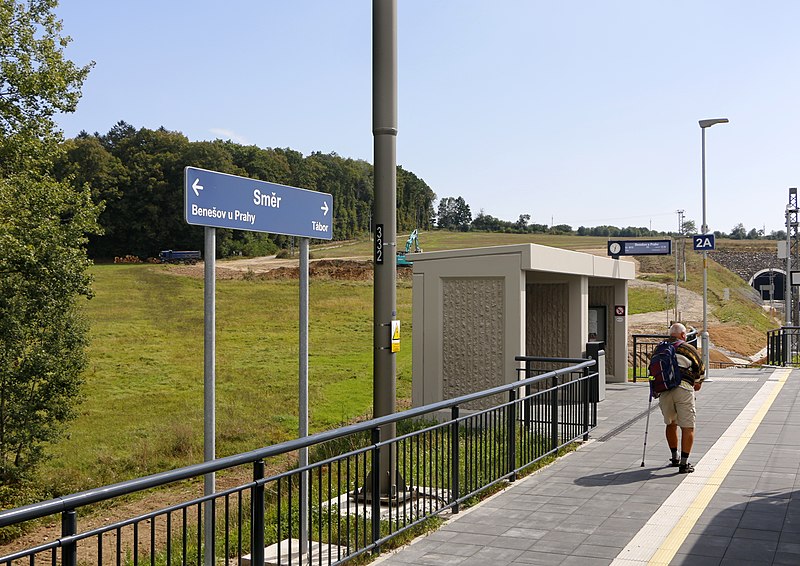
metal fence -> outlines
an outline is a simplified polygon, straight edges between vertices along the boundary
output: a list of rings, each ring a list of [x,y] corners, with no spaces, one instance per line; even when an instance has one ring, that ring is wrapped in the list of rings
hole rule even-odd
[[[274,560],[280,564],[340,564],[365,553],[377,553],[389,540],[444,512],[458,513],[460,505],[495,484],[514,480],[519,472],[578,439],[587,439],[589,431],[596,426],[596,403],[589,393],[590,383],[597,380],[594,360],[559,360],[540,358],[517,358],[525,362],[520,381],[495,388],[257,450],[0,512],[0,528],[40,519],[61,524],[61,535],[54,539],[0,556],[0,565],[75,564],[264,564],[265,547],[277,543]],[[233,487],[94,528],[80,528],[97,510],[117,503],[119,498],[146,497],[148,490],[187,481],[195,490],[204,474],[217,473],[231,477],[243,471],[252,478]],[[397,492],[379,499],[380,479],[381,459],[388,456],[397,472]],[[305,446],[310,448],[312,464],[269,475],[265,470],[284,467]],[[381,440],[381,427],[396,422],[398,433],[394,439]],[[489,408],[465,409],[489,398],[498,400]],[[300,525],[308,524],[308,531],[300,534]],[[536,364],[550,364],[552,371]]]
[[[633,343],[632,364],[633,381],[635,382],[639,379],[648,380],[648,369],[650,359],[657,345],[664,340],[669,339],[669,335],[647,334],[632,334]],[[696,329],[692,328],[687,333],[687,342],[697,347],[698,333]]]
[[[778,329],[772,330],[767,332],[767,364],[771,365],[800,367],[800,326],[784,326]]]

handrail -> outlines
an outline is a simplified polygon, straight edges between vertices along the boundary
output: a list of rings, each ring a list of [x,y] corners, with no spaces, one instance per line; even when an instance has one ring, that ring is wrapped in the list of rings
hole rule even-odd
[[[562,358],[554,357],[528,356],[516,356],[514,361],[524,361],[545,362],[568,363],[579,363],[586,362],[586,358],[572,358],[566,357]],[[588,366],[580,366],[583,367],[590,367]]]
[[[797,354],[800,353],[800,326],[783,326],[779,328],[767,331],[767,363],[771,365],[786,366],[796,367],[800,365],[800,359]]]
[[[296,439],[242,453],[129,480],[0,512],[0,527],[52,515],[116,497],[223,470],[232,467],[248,464],[313,445],[323,443],[356,433],[372,430],[385,425],[421,416],[444,409],[448,409],[484,398],[515,390],[520,387],[594,366],[597,362],[593,359],[573,358],[541,358],[541,361],[566,361],[577,364],[482,391],[439,402],[327,431],[316,433],[301,439]]]
[[[668,339],[670,335],[664,334],[638,334],[637,332],[636,336],[643,338],[651,338]],[[687,342],[692,341],[697,335],[697,330],[693,328],[691,331],[687,332]]]

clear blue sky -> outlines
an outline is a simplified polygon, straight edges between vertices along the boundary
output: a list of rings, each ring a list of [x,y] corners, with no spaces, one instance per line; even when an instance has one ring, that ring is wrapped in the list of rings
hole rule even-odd
[[[708,227],[728,232],[740,221],[748,229],[782,230],[789,187],[800,185],[800,35],[800,2],[735,0],[623,1],[398,0],[399,103],[397,163],[424,179],[439,197],[463,196],[473,211],[515,221],[522,212],[541,224],[646,226],[669,231],[677,228],[677,208],[701,226],[701,118],[727,117],[732,122],[706,130]],[[181,131],[192,140],[226,139],[262,147],[290,147],[306,155],[315,150],[373,162],[371,123],[371,0],[215,1],[136,1],[62,0],[57,12],[73,41],[67,52],[76,63],[96,62],[76,113],[58,119],[67,137],[82,131],[106,133],[119,119],[136,126]]]

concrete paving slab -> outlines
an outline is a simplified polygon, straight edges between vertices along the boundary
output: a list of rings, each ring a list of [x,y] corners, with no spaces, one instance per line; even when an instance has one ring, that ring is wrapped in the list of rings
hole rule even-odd
[[[800,371],[767,369],[715,370],[714,379],[697,394],[698,420],[695,445],[690,458],[697,470],[694,474],[680,475],[666,465],[669,455],[663,437],[663,423],[656,403],[652,403],[644,468],[640,467],[647,412],[647,388],[641,384],[610,384],[605,399],[599,406],[597,427],[580,449],[539,472],[521,479],[477,507],[452,516],[439,533],[465,533],[465,538],[442,540],[427,549],[413,544],[378,560],[391,564],[478,564],[481,558],[493,566],[532,564],[607,564],[641,566],[644,562],[623,552],[638,533],[668,529],[679,541],[671,552],[670,564],[800,564]],[[685,505],[698,511],[691,525],[682,520]],[[662,508],[676,516],[652,522]],[[738,457],[729,456],[738,446]]]

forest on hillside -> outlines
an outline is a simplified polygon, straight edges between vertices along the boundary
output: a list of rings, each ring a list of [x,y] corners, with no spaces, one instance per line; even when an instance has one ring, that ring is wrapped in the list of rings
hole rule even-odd
[[[162,249],[203,249],[203,227],[186,224],[184,218],[184,167],[190,166],[333,194],[333,239],[347,240],[368,234],[371,230],[374,190],[373,166],[366,161],[315,152],[307,156],[289,148],[261,148],[221,140],[192,142],[182,133],[165,129],[139,129],[121,120],[105,134],[81,134],[64,142],[65,151],[54,167],[58,179],[72,184],[77,191],[88,185],[94,202],[103,208],[98,221],[103,232],[89,236],[88,251],[90,257],[103,260],[118,256],[156,257]],[[662,237],[675,234],[650,230],[643,227],[581,226],[576,229],[566,224],[552,225],[530,223],[530,215],[522,212],[516,221],[502,220],[480,211],[474,217],[468,203],[461,196],[440,198],[435,210],[436,195],[428,184],[412,172],[397,165],[397,233],[434,229],[518,233],[574,234],[580,236],[630,237]],[[221,258],[235,255],[256,256],[273,254],[290,245],[291,236],[221,229],[217,233],[217,253]],[[768,234],[736,224],[729,234],[716,232],[717,236],[738,239],[783,239],[784,232]],[[695,223],[689,219],[682,227],[681,235],[697,234]]]
[[[374,193],[373,166],[365,161],[344,158],[334,154],[313,153],[307,156],[288,148],[260,148],[222,140],[190,142],[182,133],[164,129],[136,128],[124,122],[119,122],[105,134],[81,134],[64,142],[66,152],[56,165],[56,176],[79,187],[89,186],[94,202],[104,205],[98,221],[104,233],[90,236],[88,250],[91,257],[100,259],[126,255],[155,258],[162,249],[203,249],[203,227],[186,224],[184,218],[184,167],[190,166],[333,194],[333,235],[336,240],[351,239],[370,230]],[[435,218],[433,203],[437,197],[427,184],[413,173],[397,166],[397,230],[430,229]],[[235,255],[266,255],[288,246],[289,236],[219,229],[217,233],[218,255],[224,257]]]

